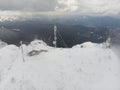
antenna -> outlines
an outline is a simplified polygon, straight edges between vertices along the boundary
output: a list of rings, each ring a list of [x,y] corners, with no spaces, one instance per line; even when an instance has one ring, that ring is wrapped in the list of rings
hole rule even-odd
[[[54,47],[57,47],[57,27],[58,26],[54,25],[54,42],[53,40]]]

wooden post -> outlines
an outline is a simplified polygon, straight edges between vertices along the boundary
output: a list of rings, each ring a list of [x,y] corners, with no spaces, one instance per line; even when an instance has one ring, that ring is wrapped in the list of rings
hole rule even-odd
[[[25,62],[24,53],[24,51],[22,45],[22,41],[20,41],[20,43],[21,47],[20,45],[22,56],[23,62]]]

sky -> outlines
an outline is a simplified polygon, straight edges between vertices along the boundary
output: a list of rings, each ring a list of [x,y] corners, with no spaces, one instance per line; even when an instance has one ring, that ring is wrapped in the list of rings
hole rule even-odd
[[[54,13],[63,13],[61,14],[70,13],[86,15],[102,15],[115,16],[119,16],[120,12],[120,0],[0,0],[0,12],[1,16],[3,14],[8,14],[8,12],[12,12],[16,13],[21,12],[19,13],[27,12],[36,13],[40,12],[49,13],[49,12]]]

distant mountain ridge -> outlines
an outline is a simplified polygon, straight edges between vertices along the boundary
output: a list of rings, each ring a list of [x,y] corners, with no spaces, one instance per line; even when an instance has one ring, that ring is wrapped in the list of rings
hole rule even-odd
[[[0,39],[8,43],[9,44],[15,44],[19,45],[20,40],[21,41],[25,41],[24,42],[28,43],[35,39],[36,38],[37,38],[46,42],[48,45],[53,46],[53,40],[54,34],[53,36],[54,25],[52,24],[40,24],[40,23],[36,21],[37,22],[29,22],[30,21],[22,23],[17,24],[19,23],[14,23],[13,26],[9,26],[9,28],[5,27],[7,28],[1,27],[0,30]],[[108,31],[110,31],[106,28],[94,27],[89,27],[81,25],[65,25],[57,24],[58,32],[59,32],[66,43],[68,47],[72,47],[74,45],[89,41],[97,43],[101,43],[105,41],[106,41],[106,40],[108,36]],[[58,47],[64,47],[64,44],[58,36],[58,43],[57,41]],[[10,27],[19,28],[17,29],[11,29]]]
[[[66,16],[62,15],[52,15],[54,16],[50,15],[51,16],[43,15],[26,15],[24,16],[8,16],[4,17],[6,16],[2,17],[1,15],[0,20],[0,24],[4,24],[11,23],[30,21],[38,21],[42,24],[56,24],[54,23],[58,24],[73,25],[78,25],[82,24],[80,25],[90,26],[105,27],[112,28],[116,28],[120,27],[120,18],[113,17],[107,16],[89,16],[73,15]]]

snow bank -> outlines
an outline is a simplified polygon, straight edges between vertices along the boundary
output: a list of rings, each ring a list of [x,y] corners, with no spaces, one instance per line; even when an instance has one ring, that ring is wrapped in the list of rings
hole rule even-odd
[[[47,46],[47,44],[42,41],[38,40],[35,40],[31,42],[28,46],[29,49],[40,50],[41,49],[45,49]]]
[[[79,44],[72,47],[74,48],[94,48],[98,47],[98,44],[97,44],[90,42],[86,42],[82,44]],[[100,45],[99,46],[100,48]]]
[[[2,48],[8,45],[7,44],[7,43],[4,42],[0,40],[0,48]]]
[[[81,49],[81,45],[74,46],[73,48],[69,49],[57,48],[53,48],[48,46],[42,42],[41,44],[41,41],[36,41],[31,43],[31,44],[27,46],[23,45],[25,62],[23,62],[21,56],[22,56],[21,51],[21,49],[15,46],[11,45],[9,45],[1,49],[0,50],[0,90],[120,90],[120,85],[119,87],[120,79],[120,62],[116,55],[112,50],[107,48],[107,49],[102,48],[101,45],[90,43],[91,42],[82,44],[83,47]],[[44,49],[49,51],[47,52],[41,53],[38,55],[30,57],[26,54],[30,51],[35,49],[38,50]]]

